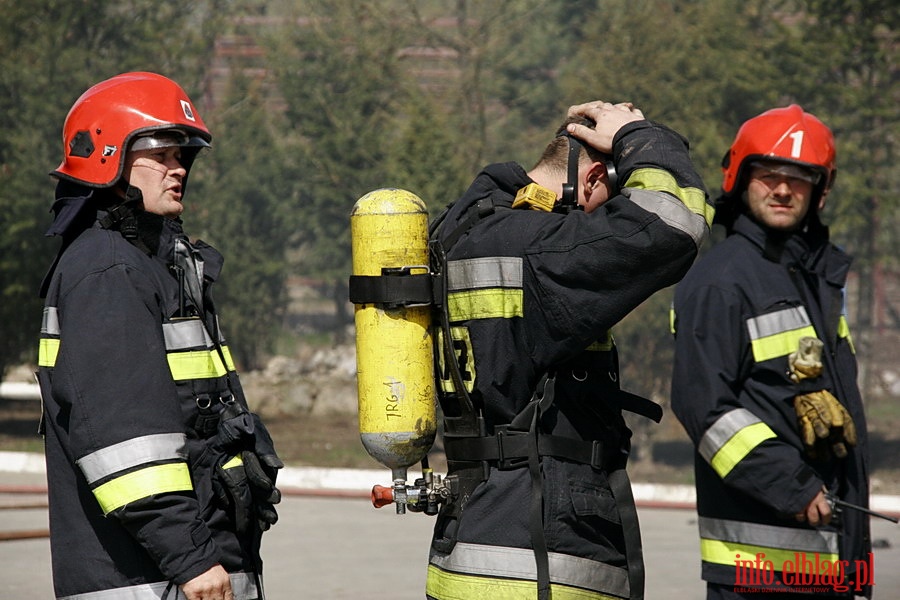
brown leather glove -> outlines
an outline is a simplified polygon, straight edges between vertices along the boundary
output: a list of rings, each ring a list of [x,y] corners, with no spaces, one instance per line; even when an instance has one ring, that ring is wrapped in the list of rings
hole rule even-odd
[[[828,390],[821,390],[816,392],[795,396],[794,405],[798,420],[801,437],[807,452],[812,458],[826,458],[829,448],[837,458],[847,457],[847,445],[854,447],[857,442],[856,428],[851,417],[845,407]]]

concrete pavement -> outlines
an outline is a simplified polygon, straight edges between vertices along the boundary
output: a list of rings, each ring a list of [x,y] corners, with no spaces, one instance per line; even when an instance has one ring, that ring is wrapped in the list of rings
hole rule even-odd
[[[425,568],[433,518],[413,513],[398,516],[391,506],[379,510],[372,507],[364,492],[375,483],[388,484],[389,474],[386,470],[288,470],[280,481],[288,493],[279,507],[280,521],[264,538],[265,583],[269,600],[322,599],[343,600],[378,597],[394,600],[421,600],[424,596]],[[647,600],[703,599],[705,586],[700,582],[696,516],[689,504],[690,494],[684,490],[636,486],[647,570]],[[44,538],[0,541],[0,599],[32,599],[51,598],[49,542]],[[873,537],[879,546],[875,551],[875,599],[886,600],[900,597],[900,526],[876,519],[872,521]],[[47,500],[41,489],[45,482],[43,473],[24,467],[5,471],[0,459],[0,507],[15,504],[24,506]],[[46,530],[47,508],[0,508],[0,532]]]

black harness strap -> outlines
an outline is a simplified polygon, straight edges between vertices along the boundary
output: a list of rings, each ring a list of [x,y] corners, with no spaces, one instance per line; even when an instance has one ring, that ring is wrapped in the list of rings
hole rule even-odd
[[[552,405],[555,394],[555,372],[543,376],[540,381],[530,403],[509,425],[512,430],[520,429],[528,419],[528,429],[526,435],[529,442],[527,449],[527,463],[531,480],[531,495],[529,524],[536,566],[538,600],[550,600],[551,592],[550,588],[549,555],[544,531],[543,508],[543,485],[539,447],[539,433],[541,416]]]
[[[614,497],[622,526],[629,583],[629,599],[634,600],[640,600],[644,599],[645,576],[640,529],[638,517],[631,486],[626,470],[624,466],[607,473],[607,479]]]

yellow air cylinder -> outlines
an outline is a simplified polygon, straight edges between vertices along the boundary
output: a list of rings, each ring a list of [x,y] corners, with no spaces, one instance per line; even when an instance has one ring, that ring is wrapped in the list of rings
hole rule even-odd
[[[365,303],[355,305],[359,425],[361,440],[369,455],[392,470],[394,481],[406,480],[406,469],[424,458],[434,442],[436,427],[432,339],[430,328],[430,306],[402,306],[394,308]],[[427,212],[423,201],[412,193],[398,189],[379,189],[359,198],[351,213],[352,261],[354,275],[383,275],[383,269],[410,267],[413,272],[428,273],[428,255]]]

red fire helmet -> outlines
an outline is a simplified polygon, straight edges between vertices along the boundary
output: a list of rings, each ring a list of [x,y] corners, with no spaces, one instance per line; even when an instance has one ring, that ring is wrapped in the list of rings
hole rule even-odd
[[[110,187],[120,178],[123,169],[124,155],[135,137],[162,130],[176,130],[184,134],[184,141],[178,145],[194,150],[184,168],[189,169],[194,156],[200,148],[210,146],[211,135],[189,97],[177,83],[161,75],[148,72],[131,72],[118,75],[94,85],[81,95],[69,111],[63,129],[64,159],[52,175],[98,188]]]
[[[818,201],[831,186],[836,172],[835,161],[836,154],[833,134],[829,128],[813,115],[804,111],[800,106],[793,104],[787,107],[771,109],[746,121],[740,128],[734,141],[722,161],[723,180],[722,189],[726,197],[743,191],[750,164],[758,160],[772,161],[795,165],[811,170],[821,176],[814,188],[814,201]]]

